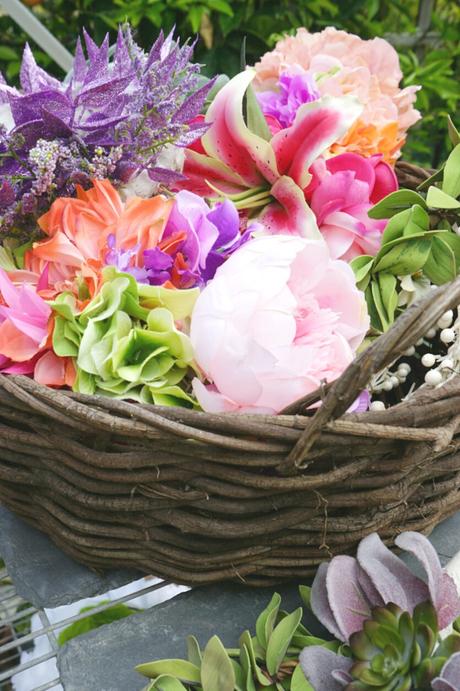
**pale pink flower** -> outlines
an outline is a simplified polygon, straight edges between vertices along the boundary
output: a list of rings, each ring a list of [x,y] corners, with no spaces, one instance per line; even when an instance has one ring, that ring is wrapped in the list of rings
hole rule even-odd
[[[213,281],[208,284],[199,297],[192,315],[191,338],[197,362],[210,385],[206,386],[198,378],[193,381],[194,391],[203,409],[210,412],[239,411],[274,413],[317,388],[323,380],[331,381],[337,378],[352,360],[367,331],[369,323],[364,296],[356,287],[353,272],[345,262],[331,259],[326,244],[321,240],[309,240],[288,234],[254,238],[236,251],[217,271]]]
[[[321,32],[311,34],[304,28],[299,28],[295,36],[289,36],[278,42],[273,51],[266,53],[256,65],[257,77],[256,86],[261,90],[275,88],[280,76],[294,67],[303,69],[315,75],[320,94],[337,97],[353,93],[365,107],[359,120],[334,148],[334,152],[353,151],[366,155],[382,153],[388,161],[398,158],[408,130],[421,116],[414,106],[418,87],[412,86],[401,89],[399,85],[402,78],[397,52],[388,42],[380,38],[365,41],[355,35],[329,27]]]

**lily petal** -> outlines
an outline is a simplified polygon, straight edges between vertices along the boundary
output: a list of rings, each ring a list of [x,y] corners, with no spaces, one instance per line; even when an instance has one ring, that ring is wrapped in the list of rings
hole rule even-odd
[[[255,76],[255,70],[247,70],[238,74],[225,85],[216,96],[209,109],[206,116],[206,122],[210,124],[210,128],[202,138],[204,148],[208,154],[223,161],[241,176],[247,185],[251,187],[261,185],[266,179],[272,184],[279,175],[277,168],[275,155],[270,143],[249,130],[245,123],[243,115],[243,101],[245,92]]]
[[[339,140],[349,129],[362,112],[362,106],[353,96],[339,99],[325,97],[320,100],[309,103],[300,107],[292,126],[281,131],[272,138],[271,144],[275,152],[279,170],[281,175],[288,175],[294,179],[303,190],[309,184],[311,177],[308,171],[314,161],[335,142]]]
[[[271,193],[277,202],[267,205],[258,218],[271,234],[284,233],[299,235],[311,239],[324,241],[317,225],[315,215],[307,203],[302,189],[289,176],[283,176],[272,186]]]

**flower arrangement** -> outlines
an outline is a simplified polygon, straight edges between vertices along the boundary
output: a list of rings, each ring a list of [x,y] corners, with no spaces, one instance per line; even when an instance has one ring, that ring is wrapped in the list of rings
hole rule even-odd
[[[161,405],[186,406],[212,412],[232,411],[274,414],[339,376],[371,339],[386,330],[417,294],[456,277],[460,260],[458,168],[460,153],[455,127],[450,127],[455,147],[444,168],[417,192],[399,189],[394,167],[408,129],[420,117],[413,106],[416,88],[399,89],[401,75],[395,51],[382,39],[367,41],[331,28],[314,35],[300,29],[295,37],[285,38],[253,68],[249,67],[230,80],[205,81],[192,61],[193,46],[160,35],[147,55],[137,45],[129,27],[121,27],[113,50],[107,39],[98,47],[85,32],[85,51],[78,41],[72,72],[61,83],[37,66],[29,48],[25,48],[19,91],[0,80],[1,123],[0,134],[0,369],[3,373],[28,375],[43,385]],[[409,394],[414,384],[435,385],[448,379],[458,360],[456,315],[443,315],[442,331],[415,351],[378,374],[356,404],[357,409],[386,406]]]
[[[460,684],[460,599],[454,579],[442,568],[435,550],[427,538],[417,532],[404,532],[395,540],[398,546],[417,560],[426,575],[423,580],[386,547],[375,532],[361,541],[356,557],[341,555],[320,566],[311,587],[300,586],[299,591],[304,604],[332,637],[315,635],[302,624],[302,606],[289,614],[281,610],[281,598],[277,592],[257,619],[255,636],[246,631],[240,636],[238,649],[226,649],[217,636],[212,637],[202,652],[194,636],[188,637],[189,660],[159,660],[137,666],[137,671],[151,680],[145,691],[160,689],[218,691],[253,691],[265,689],[284,689],[292,691],[397,691],[458,691]]]

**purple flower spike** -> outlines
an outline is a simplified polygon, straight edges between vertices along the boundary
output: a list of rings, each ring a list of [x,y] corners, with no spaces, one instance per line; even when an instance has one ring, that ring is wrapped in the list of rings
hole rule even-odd
[[[316,100],[320,97],[320,93],[317,87],[313,76],[309,72],[301,71],[293,73],[287,72],[281,74],[278,84],[278,91],[267,91],[258,93],[257,98],[264,114],[275,117],[283,129],[291,126],[298,110],[302,105]]]

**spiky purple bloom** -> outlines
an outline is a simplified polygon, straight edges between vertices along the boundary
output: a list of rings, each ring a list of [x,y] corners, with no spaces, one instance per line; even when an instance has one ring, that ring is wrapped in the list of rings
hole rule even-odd
[[[76,183],[89,186],[91,178],[109,177],[114,183],[122,183],[145,169],[153,180],[171,182],[181,176],[155,164],[165,145],[187,146],[207,130],[203,123],[189,124],[200,111],[212,82],[200,87],[199,65],[191,63],[193,45],[183,45],[161,33],[148,55],[137,46],[128,27],[119,31],[114,53],[110,57],[108,35],[99,47],[84,31],[87,58],[79,39],[72,71],[68,79],[61,82],[38,67],[28,45],[25,49],[20,75],[21,91],[11,88],[0,78],[0,176],[3,182],[8,181],[15,194],[15,201],[0,212],[0,223],[21,230],[31,226],[37,215],[47,210],[54,197],[74,194]],[[23,199],[28,193],[36,197],[35,212],[29,213],[23,207]]]
[[[263,113],[276,119],[282,128],[286,128],[291,126],[298,110],[301,105],[317,100],[320,96],[314,77],[308,72],[303,71],[298,73],[285,72],[281,74],[277,85],[278,91],[264,91],[257,94],[257,99],[262,109]]]

